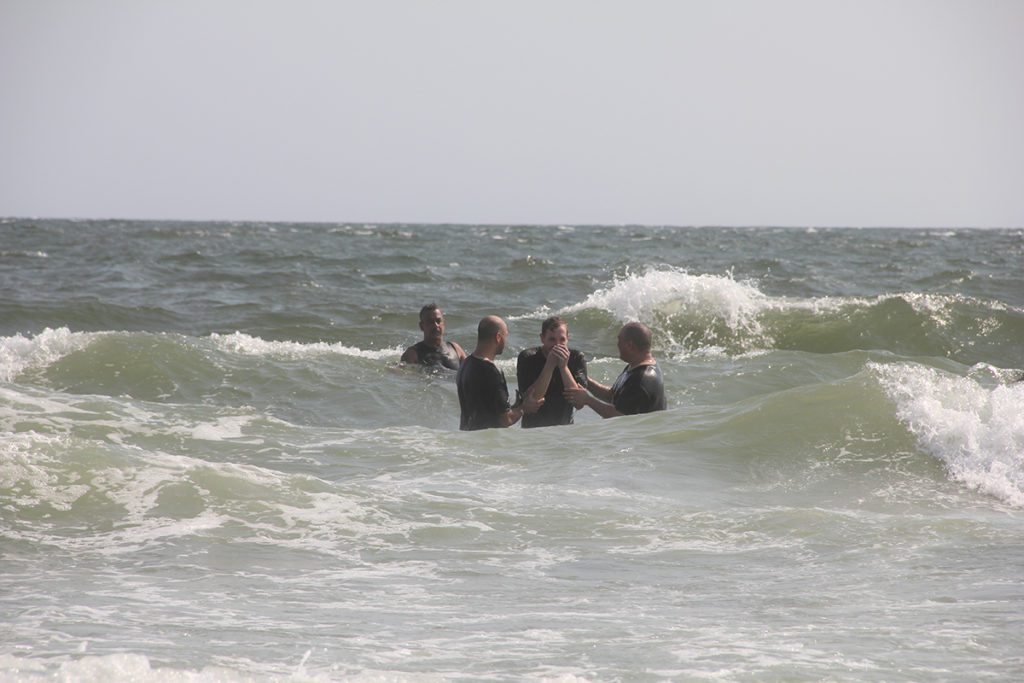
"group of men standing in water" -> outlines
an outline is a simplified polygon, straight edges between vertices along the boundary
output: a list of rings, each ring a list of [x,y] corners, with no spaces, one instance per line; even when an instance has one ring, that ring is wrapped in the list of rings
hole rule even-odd
[[[421,308],[419,325],[424,339],[407,349],[401,359],[404,363],[446,367],[457,371],[456,381],[460,405],[460,430],[472,430],[512,426],[522,418],[524,428],[572,424],[574,410],[588,406],[603,418],[665,410],[666,404],[661,371],[651,353],[651,330],[640,322],[626,323],[618,333],[619,357],[628,365],[610,387],[589,378],[583,353],[569,347],[568,323],[556,316],[542,322],[539,346],[523,350],[517,358],[517,400],[511,404],[504,372],[494,364],[494,359],[503,353],[509,334],[505,321],[497,316],[488,316],[479,321],[476,347],[469,355],[456,343],[444,339],[445,322],[442,310],[434,303]]]

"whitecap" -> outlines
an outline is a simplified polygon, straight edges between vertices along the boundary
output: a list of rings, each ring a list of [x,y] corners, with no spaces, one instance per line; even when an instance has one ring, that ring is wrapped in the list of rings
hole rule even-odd
[[[1014,506],[1024,507],[1024,382],[986,387],[971,378],[954,376],[934,369],[910,364],[897,363],[889,365],[870,364],[869,368],[875,373],[887,395],[896,405],[897,417],[915,437],[921,449],[943,462],[952,477],[973,489],[986,493]]]
[[[771,300],[751,283],[738,281],[727,275],[695,275],[672,269],[658,269],[639,274],[631,274],[591,294],[583,302],[563,308],[559,313],[572,313],[588,309],[606,310],[622,321],[653,319],[657,313],[679,313],[685,310],[698,310],[703,313],[713,313],[728,321],[731,326],[738,326],[771,304]]]
[[[101,335],[110,334],[105,332],[71,332],[66,326],[56,329],[46,328],[37,335],[26,337],[19,334],[7,337],[0,337],[0,381],[11,382],[24,372],[45,367],[76,351],[85,348]]]
[[[327,355],[344,355],[376,360],[381,359],[398,359],[404,350],[402,347],[374,350],[368,350],[337,343],[316,342],[312,343],[305,343],[290,341],[269,341],[237,331],[231,334],[223,335],[214,332],[209,337],[220,351],[251,356],[270,356],[297,359]]]

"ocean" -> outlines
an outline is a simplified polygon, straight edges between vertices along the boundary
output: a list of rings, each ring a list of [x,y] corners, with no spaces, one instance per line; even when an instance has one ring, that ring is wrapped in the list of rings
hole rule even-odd
[[[825,229],[230,223],[3,219],[0,223],[0,680],[7,681],[1020,681],[1024,676],[1024,244],[1023,229]],[[615,334],[630,319],[649,324],[666,385],[668,411],[603,420],[586,408],[571,426],[460,432],[454,373],[399,366],[401,351],[420,339],[417,311],[432,301],[445,310],[448,337],[472,351],[478,319],[492,313],[508,320],[511,340],[498,362],[514,391],[517,351],[538,344],[541,320],[560,314],[594,378],[609,384],[621,370]]]

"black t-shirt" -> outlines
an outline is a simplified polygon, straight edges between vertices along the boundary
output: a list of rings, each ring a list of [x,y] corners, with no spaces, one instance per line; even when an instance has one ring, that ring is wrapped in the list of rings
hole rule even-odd
[[[416,351],[421,365],[428,366],[442,366],[456,371],[460,366],[460,360],[459,355],[451,341],[445,341],[443,347],[437,347],[429,345],[424,341],[420,341],[413,346]]]
[[[631,370],[627,366],[616,380],[612,388],[612,403],[619,412],[628,415],[652,412],[667,409],[662,376],[657,364],[639,366]]]
[[[460,420],[460,429],[466,431],[490,428],[499,426],[498,418],[510,409],[508,391],[504,373],[492,362],[470,355],[462,363],[456,376],[456,382],[461,411]]]
[[[556,368],[553,372],[545,397],[545,402],[536,414],[523,414],[522,426],[526,428],[572,424],[574,407],[563,396],[564,385],[560,371]],[[520,391],[524,394],[540,375],[546,362],[546,358],[539,347],[523,350],[517,358],[517,380]],[[576,350],[570,349],[568,368],[572,376],[581,387],[587,388],[587,375],[586,362],[582,353]]]

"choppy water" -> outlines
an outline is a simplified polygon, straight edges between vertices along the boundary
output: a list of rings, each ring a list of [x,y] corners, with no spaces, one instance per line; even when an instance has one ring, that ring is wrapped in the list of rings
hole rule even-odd
[[[1024,386],[1024,234],[1022,230],[821,230],[242,224],[6,220],[0,223],[0,680],[287,681],[516,680],[605,681],[1015,681],[1024,677]],[[492,312],[508,318],[512,337],[502,365],[513,389],[515,352],[536,342],[542,318],[562,314],[596,378],[608,383],[619,371],[614,335],[622,321],[639,318],[653,326],[671,408],[664,413],[602,421],[586,410],[572,427],[460,433],[453,376],[395,367],[402,349],[417,340],[416,313],[429,300],[446,310],[450,337],[471,348],[477,320]]]

